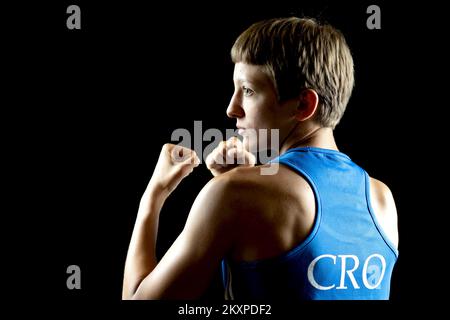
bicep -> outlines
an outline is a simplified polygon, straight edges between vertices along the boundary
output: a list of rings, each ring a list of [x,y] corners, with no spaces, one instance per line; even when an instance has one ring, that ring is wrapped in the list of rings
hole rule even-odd
[[[201,295],[208,285],[212,277],[213,273],[219,265],[219,262],[212,258],[212,255],[206,254],[200,256],[195,254],[191,243],[187,242],[185,235],[181,234],[169,249],[155,268],[142,282],[135,294],[135,299],[191,299],[196,298]]]
[[[201,192],[193,204],[183,231],[177,238],[152,272],[143,280],[135,294],[135,299],[193,299],[199,297],[207,288],[214,274],[220,266],[221,260],[233,244],[232,220],[229,219],[229,212],[225,212],[227,207],[225,194],[212,193],[214,191],[210,186]]]

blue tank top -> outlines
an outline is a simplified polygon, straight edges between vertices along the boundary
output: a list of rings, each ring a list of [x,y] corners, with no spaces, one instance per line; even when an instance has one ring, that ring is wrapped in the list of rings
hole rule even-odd
[[[338,151],[309,147],[293,148],[271,161],[286,165],[302,176],[310,185],[316,198],[316,211],[315,220],[310,234],[299,244],[288,252],[273,258],[249,262],[234,262],[229,259],[222,260],[222,276],[225,288],[225,298],[230,299],[270,300],[353,299],[363,300],[372,299],[389,299],[390,284],[393,268],[399,253],[385,235],[379,225],[370,204],[370,184],[368,174],[346,155]]]

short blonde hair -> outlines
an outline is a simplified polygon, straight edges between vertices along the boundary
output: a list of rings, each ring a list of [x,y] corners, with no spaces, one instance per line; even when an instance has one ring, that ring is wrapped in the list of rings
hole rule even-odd
[[[352,55],[343,35],[340,31],[329,25],[321,25],[314,20],[294,17],[289,18],[273,19],[258,22],[252,25],[237,38],[231,50],[231,56],[234,63],[241,62],[262,66],[274,83],[280,101],[284,101],[298,96],[302,90],[307,88],[315,90],[319,97],[319,105],[317,113],[317,120],[324,127],[334,128],[339,122],[349,101],[354,84],[354,71]]]

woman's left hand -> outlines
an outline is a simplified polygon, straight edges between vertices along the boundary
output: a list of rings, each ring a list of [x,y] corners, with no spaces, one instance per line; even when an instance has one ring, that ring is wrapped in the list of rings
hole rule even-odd
[[[158,161],[151,179],[148,186],[153,190],[157,190],[167,197],[178,185],[181,181],[193,171],[193,169],[199,165],[200,161],[195,151],[181,146],[167,143],[162,148]]]

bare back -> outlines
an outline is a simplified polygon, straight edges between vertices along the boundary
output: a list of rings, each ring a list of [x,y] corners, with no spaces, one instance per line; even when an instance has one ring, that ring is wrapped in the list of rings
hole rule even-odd
[[[261,175],[259,167],[238,169],[236,173],[240,180],[245,180],[245,185],[250,186],[244,189],[242,195],[246,201],[252,202],[253,209],[242,213],[243,217],[238,242],[230,256],[236,261],[251,261],[270,258],[289,251],[304,240],[310,232],[314,224],[316,208],[314,193],[307,181],[301,176],[285,166],[280,166],[278,173],[274,175]],[[395,205],[391,192],[381,181],[371,178],[370,185],[371,204],[375,215],[380,225],[390,241],[398,247],[397,215]]]

